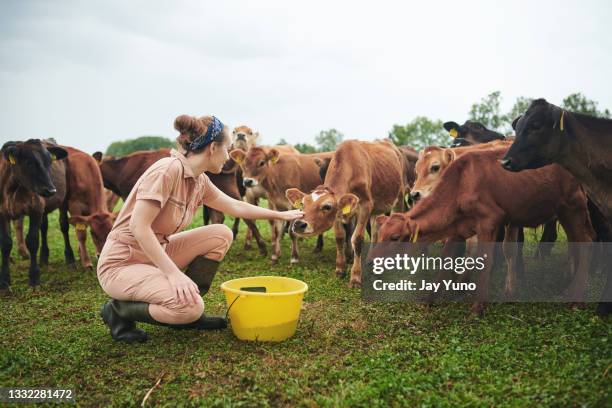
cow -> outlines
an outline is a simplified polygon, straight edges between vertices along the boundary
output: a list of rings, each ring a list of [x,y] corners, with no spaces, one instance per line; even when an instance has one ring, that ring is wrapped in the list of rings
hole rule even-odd
[[[45,265],[48,261],[47,230],[48,225],[46,214],[54,208],[59,207],[66,192],[66,187],[62,182],[65,176],[65,169],[63,161],[69,154],[66,150],[58,146],[42,142],[38,139],[30,139],[24,142],[7,142],[2,146],[0,157],[0,245],[2,253],[2,264],[0,272],[0,288],[6,289],[10,286],[9,259],[12,246],[12,239],[10,233],[10,220],[29,215],[29,227],[27,236],[25,240],[30,259],[29,276],[29,286],[35,288],[40,284],[40,271],[37,261],[39,243],[39,229],[42,233],[41,264]]]
[[[232,134],[232,145],[234,149],[241,149],[245,151],[258,144],[258,140],[260,136],[259,132],[255,132],[248,126],[243,125],[234,128]]]
[[[67,170],[67,194],[66,199],[60,210],[60,227],[63,235],[65,247],[65,258],[69,264],[74,264],[74,256],[69,239],[69,225],[74,225],[79,245],[79,254],[82,266],[91,269],[93,266],[86,247],[87,228],[89,228],[98,256],[115,221],[115,215],[108,211],[102,175],[98,163],[91,155],[72,147],[62,146],[69,154],[66,160]]]
[[[336,276],[343,277],[346,264],[346,258],[343,248],[346,237],[343,225],[356,218],[355,228],[351,238],[354,257],[351,269],[349,285],[353,287],[361,285],[361,258],[366,224],[377,214],[389,212],[395,208],[403,212],[406,187],[404,181],[404,159],[400,150],[388,140],[369,142],[353,140],[347,140],[339,145],[333,155],[323,185],[317,187],[310,193],[304,193],[303,189],[291,188],[285,192],[289,201],[303,208],[304,217],[293,223],[292,230],[299,236],[309,236],[318,235],[333,227],[337,245],[336,264]],[[371,238],[376,242],[376,231],[372,230]]]
[[[241,149],[232,150],[230,154],[233,160],[240,164],[242,170],[245,187],[250,188],[261,186],[265,191],[268,199],[275,210],[288,210],[292,208],[293,202],[288,200],[285,194],[286,190],[293,187],[310,190],[321,184],[322,180],[319,175],[319,164],[321,160],[331,155],[331,153],[305,154],[282,154],[278,148],[267,148],[255,146],[251,148],[246,152]],[[280,241],[282,235],[283,221],[274,221],[272,231],[272,242],[273,248],[271,256],[272,262],[277,262],[281,254]],[[292,242],[292,251],[290,263],[295,264],[299,262],[299,257],[297,245],[297,237],[294,232],[290,231]],[[319,237],[315,251],[320,251],[322,246],[322,237]]]
[[[538,99],[533,101],[525,113],[514,120],[512,126],[516,133],[516,140],[502,160],[502,165],[506,170],[515,172],[530,169],[535,169],[555,163],[563,167],[577,178],[582,184],[596,207],[607,221],[598,225],[606,241],[612,241],[612,120],[569,111],[549,103],[544,99]],[[612,311],[612,302],[601,302],[596,310],[599,315],[609,315]],[[612,295],[612,274],[608,266],[608,276],[604,294],[609,300]],[[610,253],[605,259],[610,259]]]
[[[484,303],[488,297],[490,271],[493,259],[492,247],[498,232],[505,225],[524,227],[535,227],[556,215],[567,234],[569,242],[592,242],[594,234],[588,212],[586,194],[574,177],[560,166],[554,165],[517,174],[509,173],[501,168],[499,161],[506,152],[506,148],[479,150],[466,153],[451,163],[430,195],[419,202],[407,213],[387,219],[379,218],[380,228],[380,240],[430,242],[453,237],[464,239],[476,234],[480,253],[487,254],[486,267],[478,276],[476,300],[471,309],[473,313],[481,315],[484,310]],[[588,248],[581,247],[577,252],[570,244],[570,270],[576,272],[568,293],[571,299],[580,299],[584,294],[590,254]],[[506,290],[510,293],[515,278],[509,275],[506,280]]]
[[[475,121],[467,120],[462,126],[453,121],[446,122],[442,125],[454,139],[451,147],[468,146],[468,145],[486,143],[495,140],[505,140],[506,138],[503,134],[489,129],[480,123]]]

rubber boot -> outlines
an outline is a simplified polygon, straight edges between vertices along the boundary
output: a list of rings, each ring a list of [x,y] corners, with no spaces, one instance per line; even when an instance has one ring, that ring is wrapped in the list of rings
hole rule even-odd
[[[111,336],[114,340],[128,343],[139,342],[145,342],[148,338],[147,334],[142,329],[136,328],[134,320],[127,319],[121,316],[117,309],[116,299],[111,299],[103,305],[100,314],[105,324],[109,327]]]
[[[160,322],[154,319],[149,312],[149,303],[138,301],[128,301],[114,300],[117,311],[120,317],[128,321],[137,322],[143,322],[151,324],[179,329],[209,330],[222,329],[227,327],[227,320],[223,317],[202,315],[197,321],[184,324],[175,324]]]

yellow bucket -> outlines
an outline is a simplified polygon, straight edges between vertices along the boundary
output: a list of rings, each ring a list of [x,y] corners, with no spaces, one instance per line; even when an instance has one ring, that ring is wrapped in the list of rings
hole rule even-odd
[[[300,315],[302,300],[308,288],[307,284],[299,280],[285,277],[271,276],[259,276],[236,279],[224,282],[221,287],[225,294],[229,317],[234,334],[241,340],[262,341],[282,341],[294,335]]]

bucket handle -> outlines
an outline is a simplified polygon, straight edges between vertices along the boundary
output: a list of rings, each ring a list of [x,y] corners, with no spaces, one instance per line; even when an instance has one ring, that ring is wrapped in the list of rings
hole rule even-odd
[[[232,302],[228,308],[226,312],[226,320],[230,321],[229,320],[229,314],[230,310],[234,304],[235,304],[238,299],[245,297],[245,295],[238,295]]]

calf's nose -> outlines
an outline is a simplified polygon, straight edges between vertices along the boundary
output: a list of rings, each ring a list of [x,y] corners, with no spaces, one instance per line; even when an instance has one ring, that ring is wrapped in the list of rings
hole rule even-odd
[[[54,195],[57,191],[55,188],[47,188],[47,187],[42,190],[42,196],[45,197],[50,197]]]
[[[505,159],[501,160],[502,167],[507,170],[513,170],[513,164],[511,160],[512,159]]]
[[[251,179],[244,179],[243,181],[243,185],[246,187],[251,187],[253,184],[253,180]]]
[[[415,191],[410,194],[411,199],[416,202],[417,201],[420,199],[420,193],[419,191]]]
[[[306,228],[308,224],[305,221],[301,220],[297,219],[299,220],[295,220],[293,226],[294,231],[301,232],[303,232]]]

